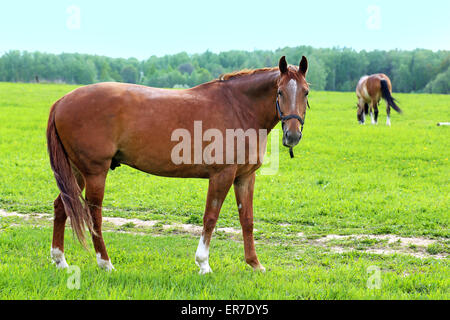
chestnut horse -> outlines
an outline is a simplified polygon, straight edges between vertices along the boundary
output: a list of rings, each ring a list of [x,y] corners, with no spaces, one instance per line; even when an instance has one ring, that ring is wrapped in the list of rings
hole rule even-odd
[[[390,117],[390,107],[394,108],[397,112],[402,113],[401,109],[397,105],[394,98],[392,96],[392,87],[390,79],[384,74],[374,74],[369,76],[363,76],[359,81],[356,88],[356,94],[358,98],[358,103],[357,118],[360,124],[365,124],[365,116],[370,112],[371,120],[372,124],[377,124],[378,120],[378,105],[381,98],[383,98],[386,102],[387,108],[386,106],[387,118],[386,125],[391,126]]]
[[[123,164],[150,174],[167,177],[208,178],[209,182],[201,236],[195,258],[201,274],[212,272],[208,262],[210,240],[217,221],[222,203],[233,184],[243,233],[245,260],[254,270],[265,270],[257,258],[253,236],[253,195],[256,170],[261,166],[268,137],[262,139],[257,162],[251,164],[249,143],[245,140],[245,162],[235,162],[240,155],[234,155],[233,161],[211,163],[204,161],[173,163],[173,150],[176,144],[173,140],[173,134],[178,128],[194,136],[195,123],[201,122],[202,127],[225,135],[226,130],[271,130],[281,120],[283,124],[283,144],[291,148],[300,142],[307,103],[308,85],[305,79],[308,66],[307,59],[303,57],[298,67],[287,65],[285,57],[281,57],[278,68],[268,68],[236,72],[190,89],[180,90],[160,89],[137,85],[117,83],[100,83],[79,88],[69,93],[55,103],[50,112],[47,131],[48,148],[51,166],[55,176],[60,193],[54,203],[55,215],[51,256],[57,267],[64,268],[68,266],[64,256],[64,232],[67,216],[78,239],[85,245],[84,231],[87,226],[91,234],[99,266],[107,270],[114,269],[109,258],[102,235],[102,204],[108,171]],[[229,150],[226,145],[224,154],[235,151],[234,146]],[[182,150],[190,155],[190,150]],[[81,194],[85,188],[85,198]]]

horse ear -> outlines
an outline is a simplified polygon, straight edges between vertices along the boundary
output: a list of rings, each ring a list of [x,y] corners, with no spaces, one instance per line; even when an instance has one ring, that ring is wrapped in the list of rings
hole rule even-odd
[[[303,55],[299,65],[299,74],[300,72],[303,76],[307,76],[306,75],[308,68],[308,62],[306,57],[304,56]]]
[[[286,57],[284,56],[282,56],[279,62],[279,68],[281,73],[286,73],[288,70],[287,62],[286,61]]]

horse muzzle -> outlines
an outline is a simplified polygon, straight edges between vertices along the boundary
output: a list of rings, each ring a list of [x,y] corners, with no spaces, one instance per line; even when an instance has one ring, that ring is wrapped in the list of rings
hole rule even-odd
[[[289,147],[291,148],[297,145],[300,141],[302,137],[302,133],[301,131],[297,131],[291,132],[293,131],[286,130],[283,134],[283,138],[282,140],[283,144],[285,147]]]

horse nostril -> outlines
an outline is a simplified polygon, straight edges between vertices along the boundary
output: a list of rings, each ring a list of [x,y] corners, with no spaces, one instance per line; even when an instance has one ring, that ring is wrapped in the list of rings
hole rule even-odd
[[[298,140],[302,137],[302,133],[299,131],[295,131],[297,132],[290,132],[290,133],[289,137],[293,139],[294,140]]]

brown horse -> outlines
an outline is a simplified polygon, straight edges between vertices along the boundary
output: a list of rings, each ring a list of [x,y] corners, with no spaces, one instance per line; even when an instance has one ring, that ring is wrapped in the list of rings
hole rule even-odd
[[[68,267],[64,255],[64,233],[66,218],[70,218],[72,228],[80,241],[85,244],[84,232],[86,225],[91,234],[99,266],[109,271],[113,268],[102,237],[102,206],[106,177],[109,169],[114,169],[123,164],[157,176],[210,179],[203,221],[203,230],[195,257],[201,274],[211,272],[208,260],[210,240],[223,202],[232,184],[235,193],[243,235],[246,262],[255,270],[265,270],[257,258],[253,237],[253,194],[256,170],[261,166],[268,135],[259,136],[256,150],[252,149],[249,131],[270,131],[281,120],[283,124],[283,144],[291,148],[300,142],[307,103],[308,85],[305,79],[308,66],[307,59],[303,57],[298,67],[288,66],[285,57],[281,57],[278,68],[269,68],[236,72],[190,89],[182,90],[159,89],[136,85],[115,83],[100,83],[79,88],[66,95],[55,103],[50,112],[47,131],[48,149],[51,163],[60,193],[54,203],[55,215],[51,257],[58,267]],[[188,143],[189,137],[176,145],[183,133],[189,136],[197,136],[199,127],[215,135],[214,153],[206,143],[213,135],[199,140],[195,138],[193,145]],[[217,140],[220,134],[226,135],[230,132],[244,132],[244,149],[238,147],[238,135],[231,135],[232,139],[221,142]],[[202,160],[202,152],[198,158],[198,147],[211,157]],[[250,161],[256,155],[258,161]],[[81,194],[85,188],[85,198]]]
[[[356,88],[356,94],[358,98],[358,103],[357,118],[360,124],[365,124],[365,117],[369,112],[369,108],[372,124],[377,124],[378,120],[378,105],[381,98],[385,100],[387,105],[386,109],[387,115],[387,119],[386,123],[389,127],[391,125],[390,118],[390,110],[391,106],[395,110],[400,113],[402,112],[395,102],[395,100],[392,96],[392,87],[390,79],[384,74],[375,74],[368,76],[363,76],[359,81]]]

